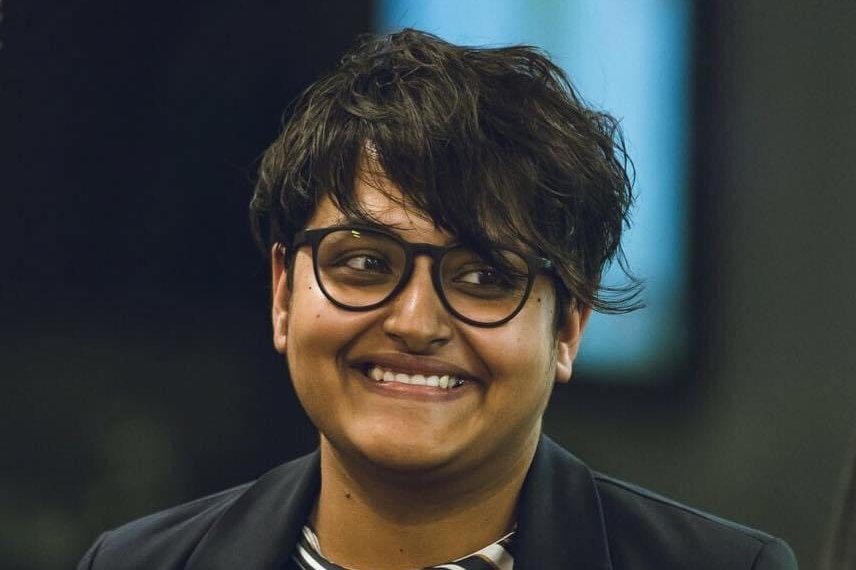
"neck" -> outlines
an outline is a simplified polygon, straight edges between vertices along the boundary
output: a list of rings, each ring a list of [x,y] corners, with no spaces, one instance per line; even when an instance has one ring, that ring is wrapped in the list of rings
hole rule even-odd
[[[469,470],[465,477],[387,471],[358,458],[344,458],[322,435],[321,450],[321,491],[310,521],[318,537],[324,557],[341,566],[358,569],[400,570],[436,565],[468,555],[499,539],[513,528],[517,499],[537,445],[537,433],[523,452],[509,455],[499,468],[494,461],[489,468]]]

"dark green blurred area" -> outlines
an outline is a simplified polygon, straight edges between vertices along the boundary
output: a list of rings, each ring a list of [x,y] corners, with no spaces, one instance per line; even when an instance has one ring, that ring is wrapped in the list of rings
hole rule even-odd
[[[0,434],[0,568],[28,570],[72,567],[98,533],[129,519],[254,478],[266,470],[313,447],[316,437],[294,397],[283,364],[270,347],[267,264],[251,243],[246,212],[256,159],[276,133],[285,104],[323,70],[331,68],[354,36],[372,26],[369,1],[112,3],[105,0],[4,2],[0,36]],[[708,510],[782,536],[792,544],[804,568],[813,569],[827,534],[844,453],[856,416],[856,331],[856,236],[850,219],[856,206],[856,104],[856,7],[851,3],[761,2],[700,3],[697,63],[696,195],[702,340],[692,377],[671,391],[643,392],[576,384],[558,389],[545,429],[597,468]]]

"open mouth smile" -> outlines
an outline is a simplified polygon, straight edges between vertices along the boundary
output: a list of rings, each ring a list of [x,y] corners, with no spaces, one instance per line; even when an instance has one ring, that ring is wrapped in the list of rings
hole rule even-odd
[[[396,383],[419,386],[424,386],[438,388],[442,390],[448,390],[457,388],[464,385],[467,381],[462,377],[450,374],[432,374],[428,375],[420,374],[408,374],[386,368],[373,364],[368,364],[364,370],[364,374],[375,382],[382,383]]]

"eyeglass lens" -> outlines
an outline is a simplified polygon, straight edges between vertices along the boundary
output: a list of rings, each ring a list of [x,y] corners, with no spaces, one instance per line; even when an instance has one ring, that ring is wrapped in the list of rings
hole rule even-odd
[[[326,293],[339,303],[354,308],[368,307],[382,302],[394,291],[404,277],[407,264],[407,255],[403,244],[391,236],[365,230],[343,229],[326,234],[317,246],[316,259],[319,279]],[[495,259],[489,262],[471,250],[461,247],[445,251],[439,269],[440,293],[452,309],[466,318],[478,322],[489,323],[501,320],[512,314],[522,302],[528,285],[528,266],[526,261],[516,253],[505,250],[494,252]]]

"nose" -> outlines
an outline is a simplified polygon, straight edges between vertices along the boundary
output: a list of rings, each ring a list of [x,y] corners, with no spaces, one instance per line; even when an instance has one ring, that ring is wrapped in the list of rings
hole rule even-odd
[[[451,337],[452,329],[451,316],[446,309],[434,288],[431,276],[431,266],[432,260],[425,256],[414,260],[414,268],[406,285],[391,302],[383,323],[383,331],[405,350],[415,353],[429,353],[447,344]]]

